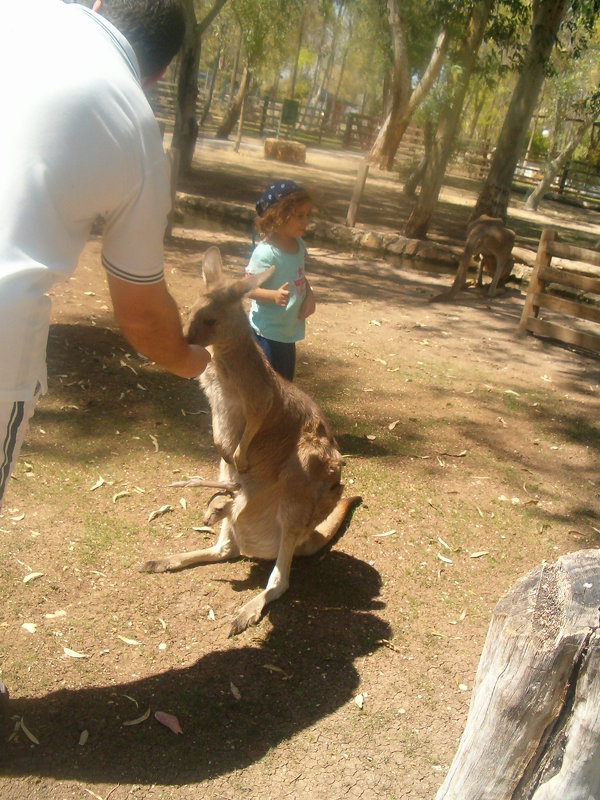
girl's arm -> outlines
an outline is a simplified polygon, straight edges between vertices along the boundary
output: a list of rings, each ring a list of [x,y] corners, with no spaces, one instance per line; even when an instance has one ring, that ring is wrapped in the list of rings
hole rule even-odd
[[[262,287],[257,287],[249,296],[253,299],[259,302],[271,302],[281,307],[286,307],[289,300],[289,282],[287,282],[278,289],[266,289]]]

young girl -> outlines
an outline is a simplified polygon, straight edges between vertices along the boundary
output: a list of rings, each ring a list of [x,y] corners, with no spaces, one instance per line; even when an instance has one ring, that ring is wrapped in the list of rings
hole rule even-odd
[[[282,180],[268,187],[256,204],[258,217],[256,222],[262,241],[256,246],[246,270],[247,274],[258,274],[271,267],[275,268],[269,279],[251,294],[252,302],[249,316],[254,338],[265,354],[272,367],[285,378],[292,381],[295,373],[296,342],[305,337],[305,319],[315,311],[315,299],[304,272],[304,261],[306,250],[302,237],[307,227],[312,207],[312,200],[306,191],[292,181]]]

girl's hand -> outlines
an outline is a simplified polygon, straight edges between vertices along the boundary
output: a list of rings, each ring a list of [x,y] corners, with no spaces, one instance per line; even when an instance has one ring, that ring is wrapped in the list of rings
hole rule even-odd
[[[289,300],[290,294],[288,287],[289,287],[289,282],[285,282],[278,290],[274,290],[275,294],[275,304],[281,307],[286,307]]]

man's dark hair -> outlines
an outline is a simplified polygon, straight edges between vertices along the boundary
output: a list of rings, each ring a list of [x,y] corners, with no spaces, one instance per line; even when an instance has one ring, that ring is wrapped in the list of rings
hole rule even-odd
[[[153,77],[163,71],[180,49],[183,41],[185,29],[185,16],[180,0],[102,0],[99,12],[123,34],[133,48],[139,63],[142,77],[147,78]]]

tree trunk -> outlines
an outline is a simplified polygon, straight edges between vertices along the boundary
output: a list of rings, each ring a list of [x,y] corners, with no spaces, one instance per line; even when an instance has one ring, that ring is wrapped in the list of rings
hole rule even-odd
[[[181,55],[177,91],[177,108],[172,143],[172,147],[179,151],[179,158],[172,163],[179,163],[179,172],[174,179],[190,170],[198,132],[198,124],[196,118],[196,106],[198,95],[198,84],[197,80],[201,46],[201,37],[227,0],[216,0],[209,12],[199,24],[196,20],[193,0],[185,0],[184,7],[186,18],[186,31]]]
[[[544,564],[517,581],[495,608],[475,679],[466,727],[446,779],[436,796],[436,800],[584,800],[600,797],[600,636],[598,610],[600,606],[600,551],[595,548],[565,555],[552,565]]]
[[[576,147],[586,134],[592,124],[593,120],[591,119],[581,124],[561,153],[549,163],[543,177],[526,199],[525,208],[531,210],[537,210],[540,202],[556,177],[570,158]]]
[[[216,133],[216,138],[227,140],[239,118],[242,105],[251,77],[251,73],[247,64],[244,69],[237,93]]]
[[[429,63],[421,79],[411,94],[407,96],[407,100],[399,103],[393,99],[390,111],[372,147],[368,157],[371,162],[378,163],[382,169],[391,170],[398,148],[413,115],[432,88],[438,76],[446,56],[448,45],[448,36],[444,31],[438,37]],[[410,86],[410,73],[407,79]]]
[[[218,72],[222,49],[222,40],[220,36],[219,41],[218,50],[211,73],[208,96],[205,104],[200,122],[200,127],[203,127],[209,115],[216,83],[216,79]]]
[[[424,172],[420,194],[408,220],[405,233],[410,238],[425,238],[441,188],[447,165],[458,133],[462,111],[469,81],[474,67],[494,0],[481,0],[475,6],[468,26],[466,38],[458,55],[457,63],[460,68],[451,97],[441,116],[434,142]]]
[[[242,33],[241,29],[238,33],[238,37],[231,77],[230,82],[229,91],[230,105],[234,96],[234,95],[238,69],[241,55],[242,43]]]
[[[387,6],[393,46],[393,65],[390,92],[390,106],[388,114],[371,149],[368,158],[371,163],[376,163],[382,168],[386,168],[388,163],[392,137],[399,126],[407,108],[410,96],[410,71],[406,38],[407,32],[400,6],[400,0],[388,0]]]
[[[512,187],[512,180],[522,149],[538,96],[544,80],[546,66],[552,51],[560,25],[569,4],[568,0],[539,0],[534,6],[534,14],[532,30],[527,51],[519,79],[514,90],[492,159],[488,175],[470,219],[474,219],[483,214],[499,217],[505,220]]]
[[[302,13],[298,34],[297,47],[295,57],[292,77],[289,98],[294,100],[298,67],[303,39],[306,14],[306,10]]]
[[[196,119],[196,106],[198,94],[197,77],[200,57],[201,43],[194,8],[193,0],[185,0],[184,7],[186,18],[186,27],[184,41],[180,57],[179,76],[177,88],[177,109],[172,141],[172,148],[178,151],[179,155],[177,159],[172,159],[172,164],[178,164],[179,170],[175,178],[179,175],[184,174],[190,169],[198,133],[198,125]]]
[[[243,96],[239,115],[237,136],[234,145],[234,152],[238,153],[240,148],[242,137],[243,126],[245,115],[246,103],[248,86],[247,84],[246,90]]]

